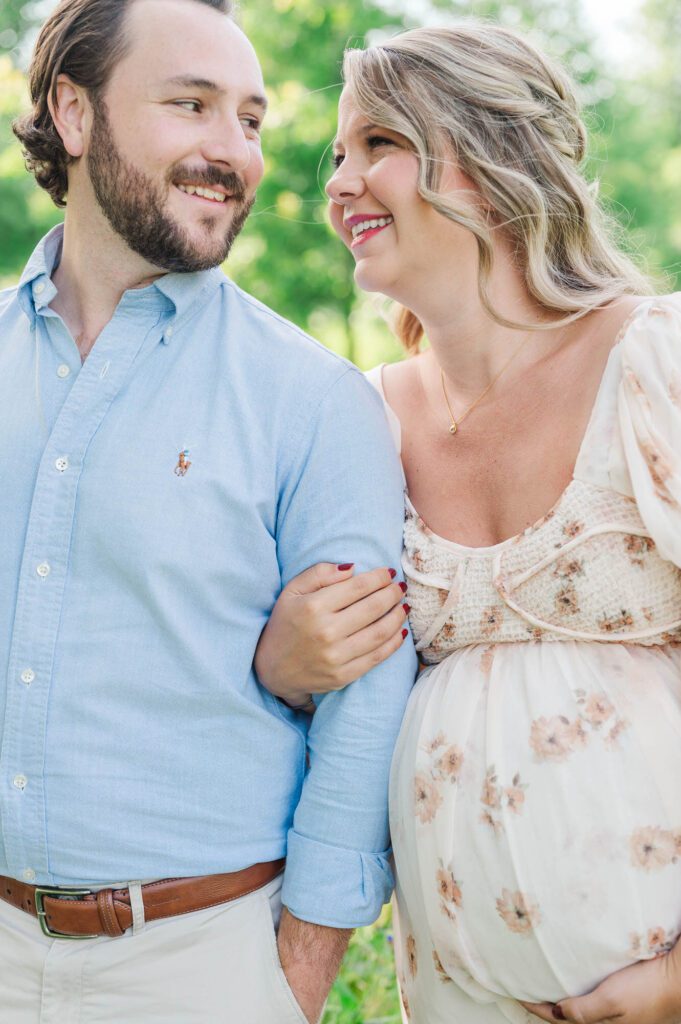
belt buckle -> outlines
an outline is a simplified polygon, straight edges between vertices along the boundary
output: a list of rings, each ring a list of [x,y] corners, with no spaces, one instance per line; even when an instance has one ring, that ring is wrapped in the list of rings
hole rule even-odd
[[[83,940],[97,938],[99,934],[87,935],[75,935],[53,931],[47,922],[43,900],[45,896],[60,898],[65,897],[73,899],[93,894],[91,890],[79,888],[66,888],[37,886],[34,891],[35,905],[41,929],[46,936],[53,938],[72,940]]]

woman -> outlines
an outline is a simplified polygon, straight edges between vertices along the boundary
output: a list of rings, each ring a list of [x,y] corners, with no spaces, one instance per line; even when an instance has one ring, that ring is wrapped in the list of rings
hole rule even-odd
[[[396,327],[412,358],[369,375],[385,399],[406,475],[405,569],[409,605],[396,608],[388,586],[355,603],[349,572],[328,571],[342,581],[302,598],[310,576],[284,592],[261,643],[256,664],[264,684],[293,704],[302,704],[301,679],[312,693],[346,684],[401,642],[406,609],[425,670],[413,692],[393,762],[391,821],[397,873],[397,961],[406,1018],[424,1024],[493,1024],[537,1019],[670,1024],[681,1019],[681,972],[675,945],[681,926],[681,310],[681,297],[651,298],[651,286],[611,241],[607,222],[580,170],[586,140],[571,82],[518,34],[470,21],[455,28],[414,30],[381,45],[347,54],[333,177],[328,184],[333,227],[355,256],[359,287],[387,295],[403,307]],[[423,333],[431,347],[418,354]]]

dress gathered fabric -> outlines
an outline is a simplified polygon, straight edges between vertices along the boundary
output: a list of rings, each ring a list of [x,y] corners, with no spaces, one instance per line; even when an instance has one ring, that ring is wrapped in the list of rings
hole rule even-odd
[[[671,949],[681,929],[681,294],[643,301],[629,318],[611,352],[570,484],[550,512],[522,534],[489,548],[470,548],[434,535],[407,499],[403,566],[409,586],[411,628],[425,668],[413,692],[393,760],[389,809],[397,873],[395,944],[404,1020],[421,1024],[497,1024],[536,1021],[516,1000],[551,1001],[588,992],[612,972]],[[368,376],[381,392],[381,367]],[[397,441],[400,422],[386,405]]]

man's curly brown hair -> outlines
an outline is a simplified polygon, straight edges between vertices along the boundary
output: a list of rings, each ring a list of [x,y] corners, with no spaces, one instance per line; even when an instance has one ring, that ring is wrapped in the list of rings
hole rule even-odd
[[[73,83],[86,89],[95,104],[107,84],[116,65],[130,48],[125,29],[125,15],[133,0],[62,0],[42,27],[29,70],[29,83],[33,110],[13,123],[13,130],[22,145],[27,167],[34,175],[39,185],[48,192],[58,207],[65,207],[68,186],[67,169],[71,160],[56,129],[48,105],[49,96],[56,102],[57,78],[64,73]],[[196,0],[230,16],[233,9],[232,0]]]

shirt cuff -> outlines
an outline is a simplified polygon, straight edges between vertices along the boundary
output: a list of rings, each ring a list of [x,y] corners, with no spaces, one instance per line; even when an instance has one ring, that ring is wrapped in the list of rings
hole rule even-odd
[[[389,901],[394,884],[389,858],[389,852],[374,854],[333,846],[310,839],[290,830],[288,834],[287,861],[282,892],[282,902],[294,916],[304,921],[336,928],[350,929],[371,924],[376,920],[384,903]]]

